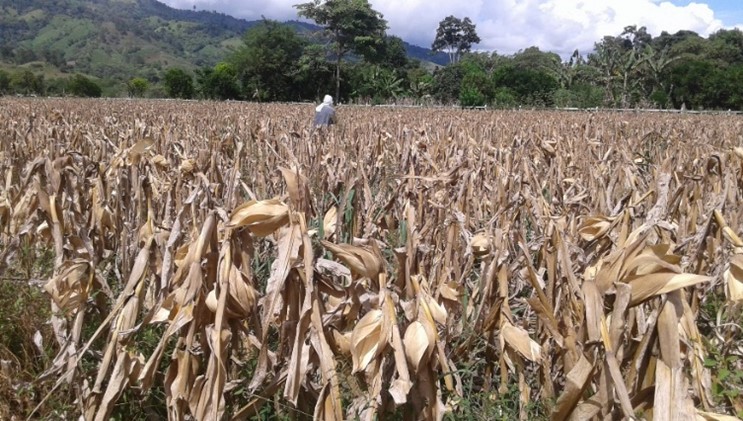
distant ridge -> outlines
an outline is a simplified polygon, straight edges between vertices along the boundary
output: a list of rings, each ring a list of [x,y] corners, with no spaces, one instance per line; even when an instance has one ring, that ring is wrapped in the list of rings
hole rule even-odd
[[[241,19],[213,11],[176,9],[155,0],[0,0],[0,65],[30,65],[46,69],[51,68],[63,73],[81,73],[96,77],[123,81],[135,76],[156,79],[163,69],[176,66],[191,69],[214,65],[242,43],[241,38],[244,32],[260,22]],[[447,57],[444,53],[432,54],[429,49],[404,43],[409,57],[442,65],[447,63]],[[322,30],[318,26],[305,22],[293,20],[286,22],[300,33],[306,34]]]

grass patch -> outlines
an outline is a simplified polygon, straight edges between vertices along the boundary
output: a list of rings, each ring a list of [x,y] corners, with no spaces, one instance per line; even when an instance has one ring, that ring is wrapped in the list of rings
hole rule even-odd
[[[37,403],[47,389],[46,385],[40,383],[36,380],[55,356],[52,344],[53,336],[51,327],[46,323],[50,316],[50,305],[48,296],[37,286],[22,281],[5,279],[0,282],[0,419],[9,419],[13,416],[25,416]],[[34,343],[34,336],[42,340],[40,350]]]

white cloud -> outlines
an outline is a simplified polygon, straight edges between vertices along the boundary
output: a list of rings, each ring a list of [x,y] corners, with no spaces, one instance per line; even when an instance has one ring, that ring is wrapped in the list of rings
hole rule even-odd
[[[371,0],[372,6],[383,14],[389,23],[389,32],[417,45],[430,47],[439,21],[447,16],[470,17],[477,26],[477,30],[482,42],[475,48],[507,54],[536,45],[542,50],[556,52],[564,56],[576,49],[586,53],[593,48],[593,44],[605,35],[618,35],[626,25],[647,26],[648,32],[656,36],[664,30],[673,33],[682,29],[695,31],[705,36],[723,27],[723,23],[706,3],[689,3],[685,5],[675,5],[669,1],[657,0],[474,0],[466,2],[459,0]],[[189,9],[196,5],[198,10],[215,10],[245,19],[258,19],[262,16],[279,20],[298,19],[293,5],[303,0],[253,0],[249,2],[241,0],[160,0],[173,7]]]

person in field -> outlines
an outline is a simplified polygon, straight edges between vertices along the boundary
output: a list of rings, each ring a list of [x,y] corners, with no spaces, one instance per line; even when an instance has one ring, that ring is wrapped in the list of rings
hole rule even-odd
[[[333,107],[333,98],[329,95],[325,95],[322,103],[316,107],[316,111],[313,123],[316,128],[325,127],[336,123],[336,119],[335,110]]]

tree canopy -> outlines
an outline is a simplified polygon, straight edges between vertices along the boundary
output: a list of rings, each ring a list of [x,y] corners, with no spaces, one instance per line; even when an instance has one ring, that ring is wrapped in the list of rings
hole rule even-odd
[[[127,91],[129,96],[134,97],[143,97],[149,88],[149,82],[147,79],[140,77],[130,79],[127,83]]]
[[[288,100],[299,99],[292,96],[295,75],[306,43],[292,28],[274,21],[264,20],[261,24],[249,30],[243,37],[243,46],[237,50],[229,60],[235,67],[238,77],[242,83],[243,97],[249,99],[261,101],[276,100]]]
[[[205,60],[187,40],[167,31],[148,34],[146,27],[131,29],[158,42],[166,40],[189,57],[175,55],[151,64],[134,45],[127,56],[141,67],[123,76],[108,68],[119,66],[117,62],[88,61],[89,54],[71,62],[67,52],[41,44],[15,42],[21,31],[34,31],[28,22],[13,18],[15,27],[8,29],[10,38],[0,43],[0,60],[4,60],[0,76],[0,95],[163,96],[178,98],[230,99],[254,101],[296,101],[319,100],[325,93],[335,93],[335,101],[432,103],[457,104],[464,106],[527,107],[640,107],[743,110],[743,32],[738,29],[722,29],[705,37],[687,30],[653,36],[644,26],[628,25],[616,34],[609,34],[598,40],[590,51],[563,56],[530,45],[511,55],[472,50],[480,40],[473,22],[467,17],[446,16],[439,23],[432,46],[439,58],[447,53],[451,62],[442,68],[416,50],[421,61],[409,58],[415,48],[398,37],[386,35],[387,21],[365,0],[310,0],[294,6],[300,16],[313,20],[323,28],[302,21],[285,24],[265,19],[245,27],[241,43],[213,51],[214,60]],[[102,34],[104,44],[115,33]],[[90,70],[97,65],[106,77]],[[71,25],[65,17],[57,23]],[[126,27],[124,20],[113,26]]]
[[[188,74],[185,70],[178,68],[172,68],[165,72],[164,81],[166,92],[170,98],[176,98],[189,99],[193,98],[195,91],[192,76]]]
[[[82,75],[77,74],[70,78],[67,85],[68,92],[74,96],[87,97],[100,97],[102,94],[102,90],[99,85],[90,79]]]
[[[383,18],[382,14],[373,9],[367,0],[314,0],[309,2],[295,5],[299,15],[313,20],[319,25],[323,26],[334,45],[333,53],[336,59],[336,89],[335,94],[336,98],[340,97],[340,78],[342,58],[350,51],[360,51],[374,49],[383,42],[382,38],[387,27],[387,23]]]
[[[436,36],[431,48],[434,51],[445,51],[449,55],[450,63],[454,63],[458,62],[463,52],[470,51],[473,44],[477,44],[481,41],[475,30],[475,26],[468,17],[460,19],[452,15],[445,18],[440,22],[436,32]]]

